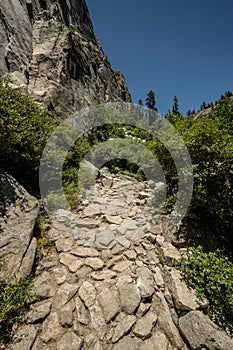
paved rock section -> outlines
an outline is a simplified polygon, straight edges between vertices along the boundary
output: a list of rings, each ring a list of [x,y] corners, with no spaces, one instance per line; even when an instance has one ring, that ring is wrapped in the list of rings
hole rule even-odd
[[[84,206],[77,215],[64,211],[57,211],[50,234],[55,245],[44,256],[37,267],[32,299],[29,311],[25,316],[25,325],[19,329],[14,338],[13,343],[8,346],[7,350],[39,350],[43,349],[66,350],[179,350],[233,350],[233,341],[205,315],[208,302],[197,300],[193,290],[188,289],[179,272],[174,266],[174,262],[180,259],[183,251],[176,248],[162,236],[162,217],[158,224],[149,225],[146,232],[146,217],[140,216],[142,212],[149,213],[149,207],[146,203],[150,187],[123,176],[111,176],[105,171],[97,184],[97,188],[103,202],[94,203],[96,194],[84,199]],[[128,194],[130,185],[134,190],[128,205],[122,205]],[[105,202],[111,199],[112,205],[107,206]],[[138,236],[139,225],[143,234]],[[161,225],[160,231],[156,225]],[[117,191],[120,185],[121,191]]]
[[[39,210],[39,206],[37,200],[28,194],[26,190],[10,175],[0,169],[0,279],[9,280],[21,278],[30,274],[34,262],[36,250],[37,241],[33,234],[35,222],[37,218]]]

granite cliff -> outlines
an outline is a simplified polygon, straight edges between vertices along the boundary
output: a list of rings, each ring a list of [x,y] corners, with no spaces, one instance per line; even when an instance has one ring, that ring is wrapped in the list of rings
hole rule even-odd
[[[93,27],[86,4],[84,0],[2,0],[0,4],[0,78],[10,75],[15,86],[19,86],[26,92],[30,93],[35,100],[43,104],[51,110],[55,111],[63,119],[75,110],[94,103],[123,100],[129,102],[131,98],[123,76],[119,71],[113,71],[94,33]]]

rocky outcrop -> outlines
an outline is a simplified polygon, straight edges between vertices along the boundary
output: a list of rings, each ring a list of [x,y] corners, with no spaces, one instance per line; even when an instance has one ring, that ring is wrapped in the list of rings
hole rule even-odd
[[[97,186],[98,191],[102,196],[102,202],[90,192],[87,198],[83,198],[84,205],[77,215],[63,209],[55,213],[50,234],[55,246],[45,253],[36,270],[36,275],[29,312],[25,316],[25,324],[16,334],[7,350],[36,350],[45,349],[120,350],[232,350],[233,340],[212,322],[207,315],[208,301],[198,300],[193,290],[187,287],[174,263],[181,258],[184,249],[179,250],[162,236],[162,228],[146,226],[148,211],[144,211],[148,205],[150,190],[144,183],[119,175],[111,176],[107,170],[103,168]],[[155,239],[151,242],[151,233]],[[141,224],[141,235],[138,230]],[[133,193],[127,197],[131,189]]]
[[[10,175],[0,170],[0,279],[10,281],[24,277],[30,274],[34,262],[37,244],[37,240],[33,236],[34,225],[38,215],[39,208],[37,200],[28,194],[25,189],[16,182]]]
[[[118,71],[114,72],[98,41],[95,36],[85,0],[1,0],[0,8],[0,77],[6,76],[10,74],[15,86],[21,86],[25,92],[29,92],[35,100],[44,104],[51,110],[55,110],[60,117],[64,118],[70,115],[73,111],[94,103],[113,101],[130,101],[130,96],[123,75]]]

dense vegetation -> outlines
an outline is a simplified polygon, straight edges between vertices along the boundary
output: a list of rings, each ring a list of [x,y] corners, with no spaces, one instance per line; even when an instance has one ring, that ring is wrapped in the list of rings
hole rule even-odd
[[[194,176],[194,190],[190,208],[186,217],[195,220],[195,224],[211,229],[211,233],[216,239],[220,249],[232,250],[233,246],[232,240],[233,225],[232,221],[233,211],[233,100],[227,97],[220,99],[214,107],[211,117],[194,118],[191,116],[186,118],[179,113],[178,101],[175,95],[172,110],[164,117],[158,117],[167,119],[177,130],[182,137],[189,151],[192,161]],[[48,138],[60,123],[55,115],[43,109],[27,95],[22,95],[19,90],[10,88],[9,84],[0,83],[0,166],[8,171],[33,194],[38,194],[38,174],[42,152]],[[105,149],[101,150],[101,143],[111,137],[126,138],[132,138],[139,143],[144,140],[143,145],[145,149],[140,156],[149,169],[151,165],[146,150],[150,150],[155,155],[162,167],[165,175],[168,191],[167,199],[163,211],[171,212],[177,195],[178,181],[178,174],[172,156],[161,142],[142,127],[134,127],[115,123],[95,129],[91,134],[81,136],[68,152],[64,166],[63,177],[63,183],[67,197],[71,206],[74,210],[77,206],[78,174],[79,162],[95,145],[100,144],[99,157],[105,154]],[[207,296],[213,304],[232,318],[232,303],[231,299],[233,284],[233,275],[231,257],[227,258],[217,252],[204,252],[199,249],[187,259],[182,268],[191,284],[195,284],[199,294]],[[137,164],[137,156],[129,161],[124,158],[124,153],[119,144],[119,148],[114,150],[118,155],[117,159],[111,160],[108,164],[114,172],[123,172],[142,180],[146,176]],[[148,107],[156,110],[156,100],[151,90],[145,103]],[[12,293],[10,289],[1,281],[0,298],[6,299],[6,293]],[[55,202],[59,200],[59,195],[55,191],[50,199]],[[141,100],[138,108],[144,108]],[[109,149],[109,157],[113,150]],[[223,299],[219,301],[220,294]],[[204,229],[201,234],[205,235]],[[44,241],[40,240],[42,246]]]
[[[192,287],[196,288],[197,296],[202,299],[202,298],[207,297],[211,306],[212,312],[226,316],[229,321],[233,322],[233,284],[232,280],[233,272],[233,262],[228,255],[224,255],[219,249],[213,252],[204,252],[201,246],[190,249],[186,257],[181,260],[180,266],[179,266],[188,284]]]
[[[19,280],[21,281],[14,284],[8,284],[4,281],[0,281],[0,345],[1,347],[1,342],[5,342],[10,340],[11,330],[13,326],[19,320],[23,310],[25,310],[26,306],[26,301],[29,296],[29,291],[32,281],[31,277],[30,277]]]
[[[4,84],[0,81],[0,167],[7,170],[10,173],[23,185],[34,194],[38,192],[38,173],[41,156],[45,145],[48,138],[55,129],[59,123],[58,118],[50,112],[42,108],[31,99],[28,95],[24,95],[17,89],[11,89],[8,82]]]

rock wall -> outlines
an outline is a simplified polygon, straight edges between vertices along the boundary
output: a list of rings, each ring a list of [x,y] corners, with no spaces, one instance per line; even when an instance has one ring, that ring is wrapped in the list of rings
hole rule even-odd
[[[51,110],[55,110],[60,117],[64,118],[75,110],[97,102],[120,101],[130,101],[131,98],[123,76],[119,71],[113,71],[110,64],[94,34],[93,28],[85,1],[81,0],[1,0],[0,7],[0,76],[4,77],[10,74],[15,86],[20,86],[25,92],[29,92],[35,100],[44,104]]]
[[[35,222],[37,218],[39,210],[39,206],[37,200],[26,192],[23,187],[19,185],[15,179],[6,173],[0,170],[0,279],[12,281],[14,278],[18,279],[29,275],[33,266],[36,252],[37,241],[33,234]]]

